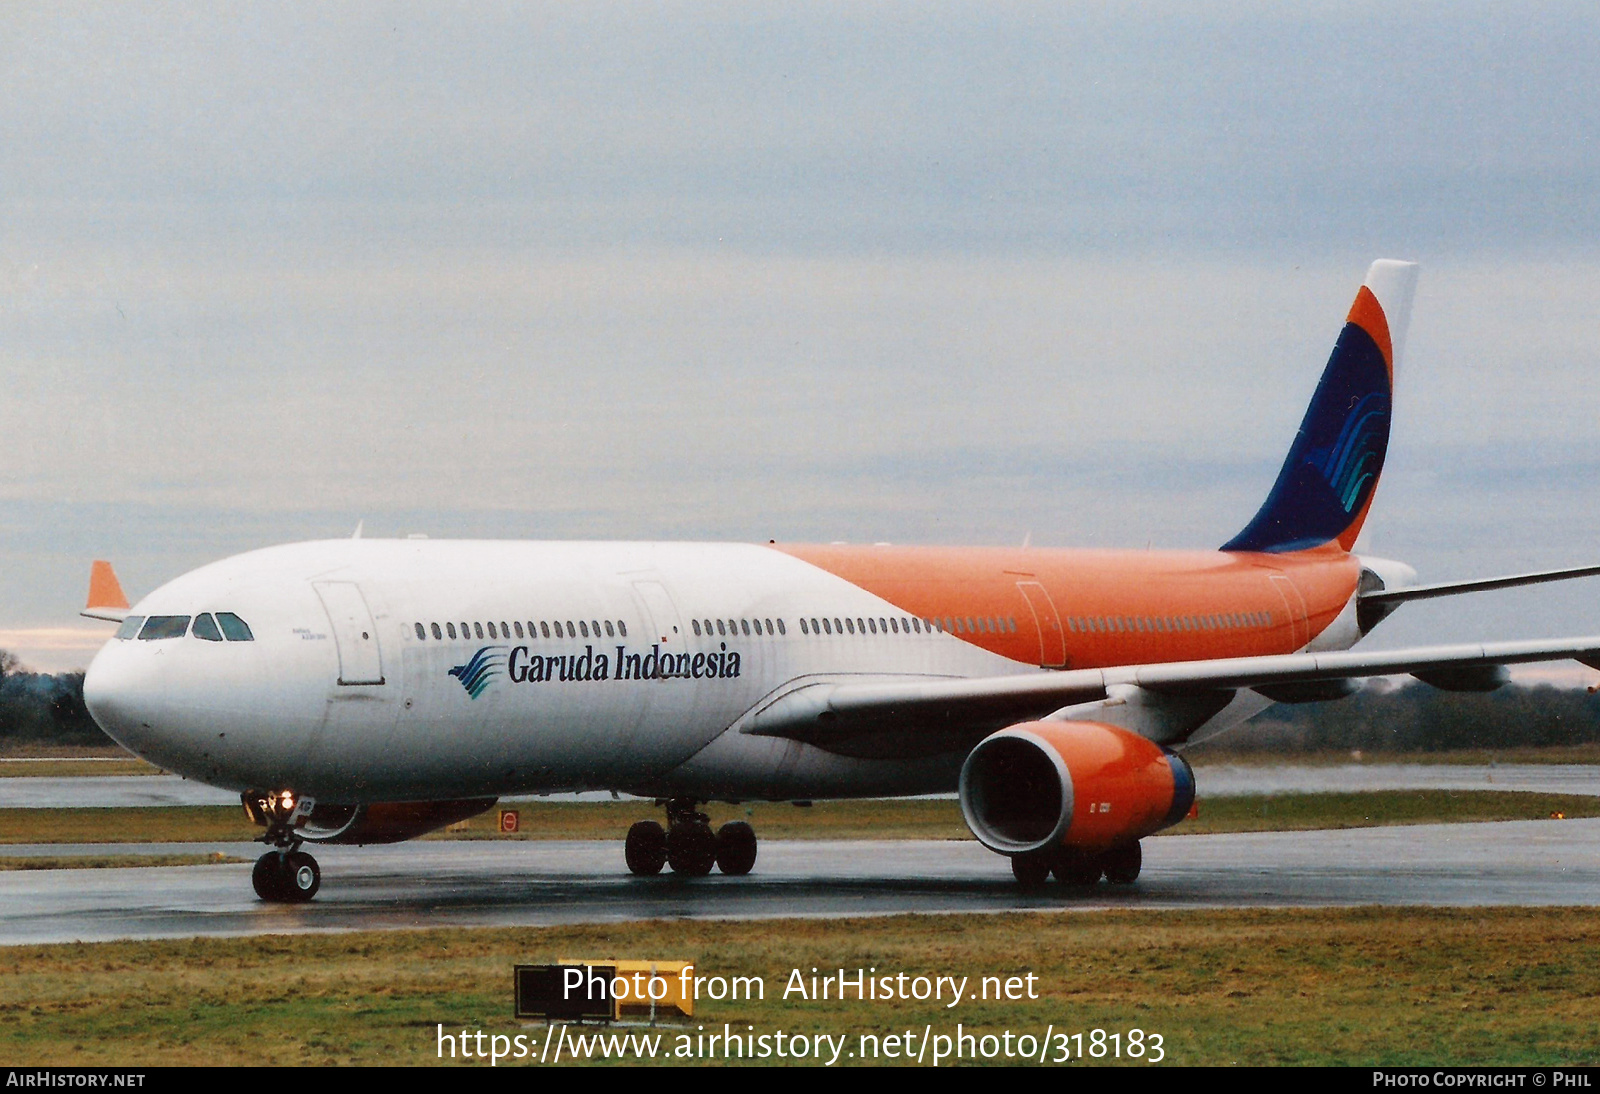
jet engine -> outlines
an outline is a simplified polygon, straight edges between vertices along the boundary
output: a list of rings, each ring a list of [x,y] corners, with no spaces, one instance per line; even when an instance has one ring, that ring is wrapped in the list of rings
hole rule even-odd
[[[967,757],[960,776],[959,795],[965,820],[974,835],[989,849],[1012,856],[1064,846],[1093,852],[1124,846],[1178,822],[1189,813],[1194,800],[1193,774],[1185,759],[1136,734],[1104,723],[1066,721],[1022,723],[996,732],[979,743]]]

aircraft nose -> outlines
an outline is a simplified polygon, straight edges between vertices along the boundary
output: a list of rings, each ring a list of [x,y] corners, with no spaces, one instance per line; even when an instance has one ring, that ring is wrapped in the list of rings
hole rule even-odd
[[[86,672],[83,687],[84,701],[95,722],[118,743],[142,755],[147,754],[155,743],[160,689],[151,666],[131,655],[126,643],[110,642],[94,657]]]

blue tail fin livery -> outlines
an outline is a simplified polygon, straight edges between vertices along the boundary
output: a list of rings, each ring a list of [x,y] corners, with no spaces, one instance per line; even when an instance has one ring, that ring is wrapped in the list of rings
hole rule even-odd
[[[1389,437],[1394,375],[1409,318],[1418,268],[1412,263],[1383,260],[1373,263],[1352,307],[1272,491],[1249,524],[1221,549],[1229,551],[1291,552],[1336,542],[1346,551],[1351,549],[1364,521],[1383,465]]]

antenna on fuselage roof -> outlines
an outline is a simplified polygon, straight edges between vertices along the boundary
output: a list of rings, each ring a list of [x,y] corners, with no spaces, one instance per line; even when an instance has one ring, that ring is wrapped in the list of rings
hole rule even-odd
[[[351,537],[352,540],[358,540],[362,538],[364,526],[364,519],[360,519]]]
[[[1026,532],[1020,548],[1026,549],[1031,546],[1031,529]]]

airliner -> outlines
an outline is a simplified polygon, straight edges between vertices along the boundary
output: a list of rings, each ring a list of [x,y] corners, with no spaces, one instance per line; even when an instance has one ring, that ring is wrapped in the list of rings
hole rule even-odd
[[[956,793],[967,827],[1028,886],[1135,882],[1141,867],[1140,839],[1185,818],[1196,790],[1183,750],[1277,703],[1338,699],[1374,675],[1409,674],[1441,689],[1485,692],[1504,684],[1509,664],[1571,659],[1600,669],[1600,636],[1360,652],[1352,648],[1405,601],[1600,574],[1598,565],[1440,584],[1418,584],[1412,567],[1363,554],[1356,546],[1386,459],[1394,385],[1416,282],[1415,264],[1380,259],[1368,269],[1277,478],[1253,519],[1219,549],[1192,551],[641,542],[543,542],[360,538],[279,545],[227,558],[175,578],[130,607],[109,564],[94,562],[85,616],[121,624],[90,664],[83,691],[94,720],[117,742],[170,772],[238,792],[266,847],[252,878],[262,901],[310,901],[322,879],[307,843],[375,844],[409,839],[487,810],[504,795],[605,789],[655,799],[667,822],[639,821],[626,832],[623,858],[633,874],[746,875],[757,861],[757,834],[743,821],[711,829],[702,804]]]

